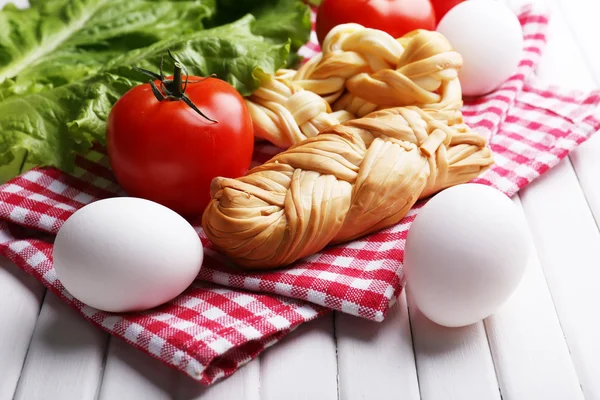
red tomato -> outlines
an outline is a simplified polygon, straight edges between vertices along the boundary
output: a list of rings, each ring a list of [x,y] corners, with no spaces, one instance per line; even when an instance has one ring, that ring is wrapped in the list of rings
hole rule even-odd
[[[322,44],[328,32],[337,25],[345,23],[357,23],[369,28],[383,30],[395,38],[399,38],[405,34],[416,29],[435,30],[435,15],[430,0],[323,0],[317,12],[316,31],[319,42]]]
[[[436,21],[436,26],[437,26],[446,13],[455,6],[461,3],[466,0],[430,0],[432,4],[435,11]]]
[[[196,217],[202,214],[210,200],[210,185],[213,178],[218,176],[235,178],[242,176],[248,171],[253,153],[254,139],[251,117],[243,98],[231,85],[217,78],[204,79],[190,75],[189,81],[203,81],[189,84],[185,93],[203,114],[217,122],[212,122],[200,115],[181,100],[167,99],[160,101],[154,95],[150,84],[137,85],[119,99],[112,109],[107,122],[107,148],[112,169],[119,183],[128,195],[147,199],[164,205],[186,217]]]

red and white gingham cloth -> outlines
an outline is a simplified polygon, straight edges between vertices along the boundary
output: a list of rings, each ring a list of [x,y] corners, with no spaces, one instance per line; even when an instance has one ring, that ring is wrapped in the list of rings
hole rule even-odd
[[[405,239],[409,228],[423,202],[415,206],[399,224],[355,241],[329,248],[298,262],[290,268],[261,273],[243,273],[228,268],[228,261],[214,251],[199,226],[197,230],[205,246],[205,263],[196,282],[181,296],[169,303],[144,313],[114,314],[100,312],[83,304],[68,294],[58,280],[51,261],[52,237],[74,211],[95,200],[123,194],[114,180],[104,153],[93,151],[85,158],[79,158],[76,172],[70,176],[53,169],[34,169],[0,187],[0,252],[43,283],[92,322],[108,332],[125,340],[167,364],[207,384],[229,375],[287,334],[295,327],[332,309],[381,322],[403,288],[402,262]],[[553,166],[600,128],[600,121],[596,114],[600,98],[600,91],[583,93],[535,83],[532,75],[546,41],[547,15],[530,6],[519,12],[525,40],[525,53],[517,74],[494,93],[466,103],[463,109],[466,122],[476,131],[489,138],[496,165],[474,181],[496,187],[508,195],[512,195]],[[256,146],[254,163],[264,162],[279,150],[269,145]],[[311,42],[301,49],[301,55],[310,56],[319,50],[313,31]]]

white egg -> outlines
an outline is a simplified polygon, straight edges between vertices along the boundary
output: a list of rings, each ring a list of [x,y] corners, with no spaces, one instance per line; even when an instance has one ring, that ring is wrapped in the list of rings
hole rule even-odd
[[[183,292],[194,280],[198,274],[203,260],[203,249],[199,237],[192,226],[177,213],[157,203],[137,198],[120,197],[93,202],[74,213],[59,230],[54,245],[53,258],[57,276],[68,292],[83,303],[98,309],[111,312],[141,311],[155,307],[171,300]]]
[[[504,304],[517,287],[524,273],[531,251],[530,241],[526,221],[518,208],[506,195],[488,186],[476,184],[463,184],[444,190],[432,198],[419,212],[408,233],[405,250],[405,269],[407,290],[417,306],[426,317],[442,326],[455,327],[469,325],[492,315]]]
[[[495,90],[510,77],[515,74],[522,55],[523,47],[523,35],[521,26],[517,17],[510,9],[499,1],[489,0],[469,0],[461,3],[451,9],[442,19],[437,27],[437,31],[443,34],[449,41],[453,47],[463,57],[463,65],[459,71],[459,76],[464,96],[477,96],[486,94]]]

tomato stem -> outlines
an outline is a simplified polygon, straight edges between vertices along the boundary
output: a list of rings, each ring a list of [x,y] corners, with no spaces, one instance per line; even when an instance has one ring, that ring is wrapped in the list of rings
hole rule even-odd
[[[185,102],[192,109],[204,118],[214,123],[219,122],[208,117],[198,109],[198,108],[185,93],[188,85],[188,79],[189,75],[184,65],[172,55],[169,49],[168,54],[174,61],[174,72],[172,80],[166,80],[163,75],[162,69],[163,61],[161,57],[160,75],[148,70],[133,66],[134,69],[160,82],[160,90],[153,80],[149,81],[154,95],[158,101],[170,100],[181,101]],[[216,76],[213,74],[199,81],[191,81],[195,83]],[[182,73],[185,73],[185,82],[184,82]]]
[[[174,69],[173,86],[172,92],[174,96],[175,97],[180,98],[184,93],[182,89],[182,69],[178,62],[176,62],[175,65]]]

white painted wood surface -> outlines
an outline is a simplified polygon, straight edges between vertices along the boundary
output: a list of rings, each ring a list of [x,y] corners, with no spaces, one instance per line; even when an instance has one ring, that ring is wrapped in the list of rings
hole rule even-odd
[[[260,398],[266,400],[278,400],[282,398],[282,388],[288,388],[288,392],[285,397],[286,400],[309,400],[318,398],[324,400],[337,400],[337,370],[336,347],[332,317],[325,317],[300,326],[278,345],[267,350],[260,359],[260,374],[261,378],[260,391]],[[289,390],[301,386],[302,390]]]
[[[260,400],[260,394],[261,381],[260,370],[260,360],[255,360],[239,370],[227,380],[218,382],[209,387],[203,387],[189,377],[181,376],[179,383],[179,387],[176,393],[176,399],[181,400],[212,400],[237,399]]]
[[[500,396],[494,370],[493,362],[482,322],[465,327],[452,329],[439,326],[430,321],[412,304],[409,290],[408,292],[409,305],[413,339],[421,396],[422,400],[447,399],[481,399],[500,400]]]
[[[504,399],[567,399],[578,400],[583,399],[577,376],[555,309],[538,257],[534,255],[529,264],[519,287],[501,310],[485,321],[485,325],[498,380],[498,384]],[[531,371],[536,373],[514,373],[517,371]],[[515,202],[520,205],[518,197]]]
[[[99,400],[107,400],[120,398],[127,399],[161,400],[171,398],[171,393],[174,393],[178,386],[178,372],[149,357],[139,357],[140,351],[118,338],[111,337],[109,343],[104,370],[98,396]]]
[[[419,399],[419,385],[412,342],[410,323],[407,311],[406,297],[404,292],[395,307],[391,309],[385,323],[367,322],[356,317],[340,313],[335,316],[339,369],[339,388],[340,400],[358,400],[367,399],[390,400],[394,399],[413,400]],[[390,390],[390,385],[393,381],[394,390]]]
[[[385,322],[379,324],[340,314],[330,315],[303,326],[228,379],[206,388],[117,339],[111,338],[86,322],[33,279],[4,259],[0,259],[0,399],[46,400],[129,399],[233,400],[328,399],[359,400],[366,399],[485,400],[489,399],[520,400],[561,400],[600,399],[600,231],[600,138],[599,134],[572,153],[570,157],[515,197],[528,221],[535,253],[520,286],[504,307],[485,321],[462,329],[445,329],[430,323],[403,294]],[[539,77],[545,81],[583,89],[597,87],[600,82],[600,51],[598,46],[600,2],[593,0],[541,0],[551,8],[550,40],[538,70]],[[508,0],[514,6],[526,1]]]
[[[21,270],[11,262],[2,259],[0,271],[0,399],[11,398],[15,391],[39,313],[45,291],[43,285]]]
[[[73,400],[95,398],[101,382],[105,345],[109,336],[99,330],[80,317],[77,313],[53,294],[48,292],[46,296],[36,325],[14,397],[16,400],[51,399]]]

